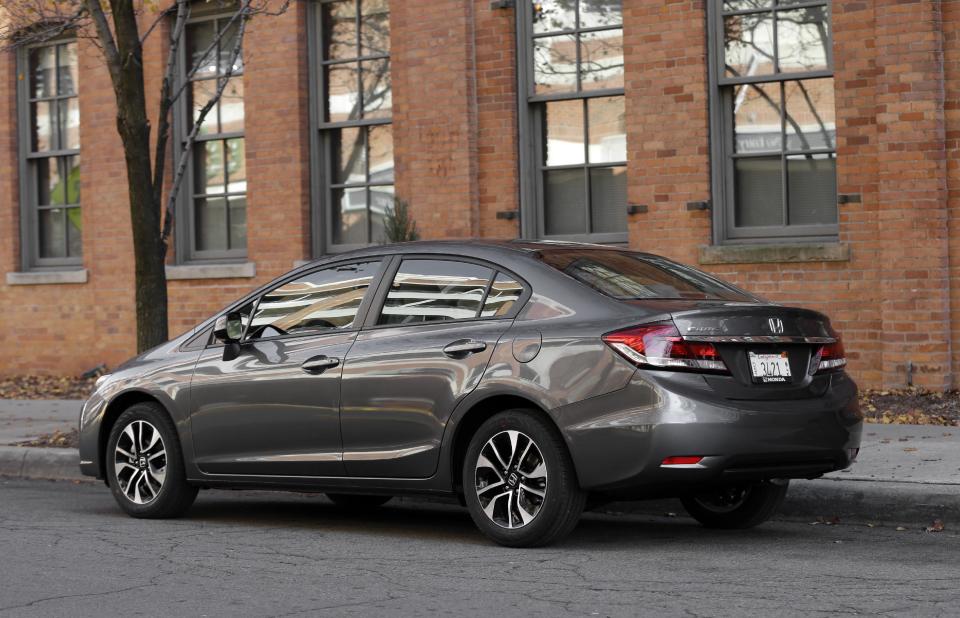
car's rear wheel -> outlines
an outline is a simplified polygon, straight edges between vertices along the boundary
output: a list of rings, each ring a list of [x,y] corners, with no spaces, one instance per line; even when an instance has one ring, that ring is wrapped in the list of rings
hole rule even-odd
[[[705,527],[723,529],[744,529],[754,527],[768,520],[780,506],[788,490],[788,481],[780,483],[765,482],[731,485],[708,492],[681,498],[682,503],[687,512]]]
[[[575,527],[584,508],[587,495],[579,487],[573,464],[560,434],[534,411],[516,409],[500,413],[487,420],[471,438],[463,466],[463,482],[464,498],[473,521],[484,534],[499,544],[515,547],[543,546],[560,540]]]
[[[106,447],[105,456],[106,472],[112,492],[118,504],[131,516],[141,518],[169,518],[181,516],[192,504],[199,490],[187,482],[179,440],[172,422],[165,410],[156,403],[142,402],[132,406],[121,414],[112,428]]]
[[[327,497],[335,504],[340,507],[348,509],[370,509],[378,507],[386,503],[393,498],[392,496],[351,494],[344,494],[326,493]]]

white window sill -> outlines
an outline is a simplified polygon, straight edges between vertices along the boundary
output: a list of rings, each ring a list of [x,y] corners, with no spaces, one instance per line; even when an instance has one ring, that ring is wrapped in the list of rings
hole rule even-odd
[[[167,280],[223,279],[238,278],[253,278],[256,274],[256,268],[254,262],[245,262],[241,263],[207,264],[167,265],[165,266]]]
[[[11,286],[18,285],[45,285],[68,284],[85,284],[88,280],[88,273],[87,269],[72,269],[70,270],[44,271],[10,272],[6,273],[6,284]]]

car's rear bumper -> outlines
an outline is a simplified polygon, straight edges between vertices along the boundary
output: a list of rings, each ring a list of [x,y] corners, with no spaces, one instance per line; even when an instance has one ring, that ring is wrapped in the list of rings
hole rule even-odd
[[[568,442],[582,488],[594,491],[603,491],[630,496],[679,495],[699,487],[731,482],[783,478],[811,478],[849,466],[859,449],[862,425],[855,384],[845,374],[837,373],[823,396],[803,399],[734,401],[715,396],[704,387],[703,377],[695,374],[658,374],[639,370],[628,386],[622,390],[553,411]],[[696,456],[705,458],[696,465],[662,466],[667,457]]]

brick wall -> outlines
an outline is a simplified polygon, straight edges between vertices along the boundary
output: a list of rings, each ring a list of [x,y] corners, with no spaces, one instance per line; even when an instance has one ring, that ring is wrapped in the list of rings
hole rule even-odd
[[[915,383],[935,388],[951,387],[960,365],[960,350],[951,344],[960,333],[960,301],[958,244],[960,167],[955,158],[960,137],[960,9],[954,0],[833,0],[839,192],[861,197],[840,207],[840,240],[849,250],[849,260],[704,264],[705,268],[773,300],[827,311],[844,335],[853,374],[866,386],[904,385],[910,363]],[[489,0],[444,0],[434,3],[392,2],[393,123],[398,194],[409,201],[424,238],[516,237],[520,220],[497,219],[497,212],[519,209],[515,10],[491,8]],[[711,192],[705,0],[624,3],[629,203],[648,205],[648,211],[629,217],[629,245],[699,265],[702,247],[712,244],[711,212],[686,210],[687,202],[711,200]],[[0,345],[21,351],[0,367],[0,373],[75,372],[103,362],[113,365],[133,353],[133,281],[123,164],[115,132],[109,81],[89,43],[83,43],[81,85],[84,251],[88,283],[70,285],[8,286],[0,279],[0,310],[13,328],[0,329]],[[297,2],[283,17],[254,20],[247,32],[245,90],[248,186],[249,258],[256,266],[256,279],[170,281],[171,331],[183,331],[253,286],[281,273],[310,254],[310,217],[306,2]],[[0,57],[0,265],[6,273],[19,269],[14,55],[4,52]],[[154,37],[145,51],[149,94],[156,91],[165,51],[163,37]]]

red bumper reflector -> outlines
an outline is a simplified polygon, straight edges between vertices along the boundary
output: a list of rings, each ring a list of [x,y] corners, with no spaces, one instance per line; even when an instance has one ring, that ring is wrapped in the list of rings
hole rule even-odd
[[[704,457],[696,456],[672,456],[664,459],[661,465],[694,465],[700,463]]]

